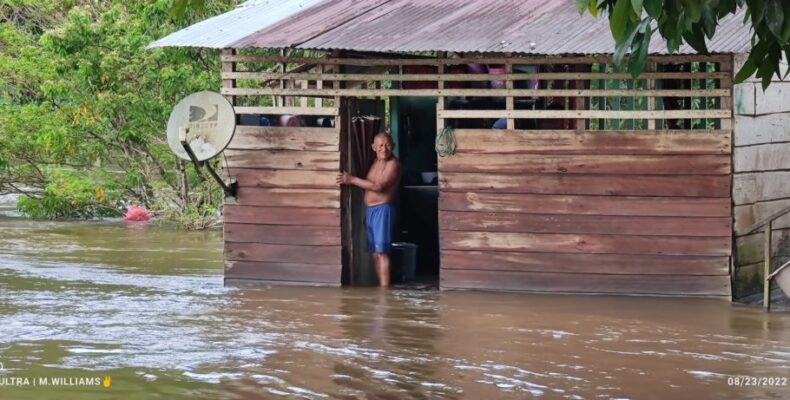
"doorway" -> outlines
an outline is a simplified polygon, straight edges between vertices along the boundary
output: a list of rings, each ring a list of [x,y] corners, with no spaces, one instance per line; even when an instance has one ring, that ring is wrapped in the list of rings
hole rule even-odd
[[[344,117],[341,132],[341,168],[356,176],[364,177],[373,158],[367,160],[359,154],[361,150],[368,151],[373,137],[377,132],[389,129],[395,145],[393,153],[402,163],[402,173],[396,206],[397,217],[393,232],[392,277],[392,284],[411,286],[438,286],[439,272],[438,196],[437,162],[434,146],[436,134],[436,98],[416,97],[393,97],[387,100],[346,98],[341,105]],[[343,187],[341,194],[341,207],[343,250],[343,269],[342,284],[354,286],[369,286],[378,284],[370,255],[366,252],[365,207],[363,200],[363,191],[355,187]],[[409,258],[409,253],[416,245],[416,256],[413,263]],[[377,118],[380,123],[370,122]]]
[[[399,226],[400,241],[417,245],[416,281],[438,284],[439,274],[439,263],[438,190],[437,155],[435,150],[436,128],[436,97],[391,97],[390,102],[390,118],[396,153],[402,164],[402,173],[400,193]]]

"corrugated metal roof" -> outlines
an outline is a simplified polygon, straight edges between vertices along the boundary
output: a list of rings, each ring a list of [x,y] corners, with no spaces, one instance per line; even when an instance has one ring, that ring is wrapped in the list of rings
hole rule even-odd
[[[580,16],[576,10],[574,0],[327,0],[320,1],[284,0],[247,2],[234,11],[194,25],[158,41],[150,46],[182,46],[228,48],[262,48],[341,49],[378,52],[452,51],[459,52],[505,52],[548,55],[561,54],[612,54],[614,44],[606,18],[596,19],[587,14]],[[743,10],[738,14],[722,19],[717,33],[708,45],[710,51],[716,53],[745,53],[750,49],[751,28],[743,24]],[[656,34],[651,42],[651,54],[668,54],[664,41]],[[680,53],[696,53],[690,46],[682,46]]]
[[[252,0],[245,2],[232,11],[213,17],[171,34],[150,44],[147,48],[168,47],[194,47],[217,48],[232,48],[234,43],[240,40],[253,35],[260,30],[284,20],[293,15],[305,10],[323,0]]]

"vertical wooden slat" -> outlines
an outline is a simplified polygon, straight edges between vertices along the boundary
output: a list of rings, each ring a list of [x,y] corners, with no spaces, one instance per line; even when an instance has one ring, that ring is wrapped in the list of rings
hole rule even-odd
[[[572,109],[579,110],[585,110],[585,101],[588,101],[588,98],[582,97],[577,97],[573,100],[575,107]],[[586,121],[584,118],[575,120],[576,130],[580,132],[586,130]],[[590,72],[592,66],[579,65],[575,65],[572,69],[578,72]],[[585,80],[575,80],[573,84],[575,89],[580,90],[586,89]]]
[[[512,95],[506,97],[506,110],[511,112],[514,108],[514,99]],[[510,117],[507,120],[507,129],[511,130],[515,128],[515,122],[514,118]],[[511,62],[507,62],[505,65],[505,71],[508,76],[513,72],[513,66]],[[505,83],[506,85],[506,89],[513,89],[514,85],[512,79],[508,77]]]
[[[771,269],[771,257],[772,239],[771,237],[773,221],[769,221],[765,227],[764,236],[764,272],[763,276],[764,284],[764,292],[763,303],[766,310],[770,310],[770,281],[766,278],[770,275]]]
[[[221,68],[222,72],[236,72],[236,62],[222,62]],[[222,79],[222,88],[236,88],[236,79]],[[231,56],[236,54],[236,49],[222,49],[221,54],[224,56]],[[237,106],[236,96],[230,95],[224,96],[233,106]]]
[[[315,100],[315,105],[318,109],[319,108],[323,107],[323,99],[320,97],[316,97]],[[318,73],[323,73],[324,71],[324,65],[319,63],[316,67]],[[317,80],[316,83],[316,88],[318,89],[322,89],[323,87],[323,80]]]
[[[656,98],[651,96],[647,98],[648,104],[648,111],[655,111],[656,107]],[[656,130],[656,120],[652,119],[647,119],[647,130]],[[648,90],[655,90],[656,86],[656,79],[648,79],[647,82]],[[647,72],[656,72],[656,62],[648,62],[647,67]]]
[[[299,98],[299,102],[300,106],[304,108],[308,107],[308,98],[303,96]],[[309,87],[309,81],[307,80],[302,80],[301,83],[301,88],[306,89],[310,88]]]
[[[732,55],[725,61],[721,62],[719,68],[721,72],[728,72],[730,73],[727,78],[720,79],[720,88],[732,90],[732,80],[733,64]],[[720,98],[720,109],[733,111],[732,92],[730,96]],[[732,129],[732,117],[724,119],[721,119],[721,129]]]
[[[445,108],[445,98],[440,93],[437,97],[437,103],[436,107],[437,115],[437,132],[443,130],[445,126],[445,121],[442,117],[438,117]],[[441,75],[445,72],[445,68],[444,64],[441,64],[436,67],[438,68],[437,73]],[[444,90],[444,81],[437,81],[438,90]],[[442,52],[441,51],[437,57],[444,58],[446,53]]]

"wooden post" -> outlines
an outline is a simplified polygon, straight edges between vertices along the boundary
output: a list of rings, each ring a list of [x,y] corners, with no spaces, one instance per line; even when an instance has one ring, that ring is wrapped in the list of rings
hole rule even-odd
[[[299,103],[300,107],[305,108],[309,107],[308,102],[308,98],[303,96],[302,95],[299,99]],[[308,89],[309,87],[309,81],[307,80],[302,80],[301,83],[301,88],[304,89]]]
[[[284,77],[287,72],[287,62],[281,62],[279,66],[280,66],[280,70]],[[275,105],[283,107],[287,106],[286,101],[286,96],[279,96],[279,104]],[[287,79],[280,79],[279,84],[280,88],[283,89],[287,88]],[[281,48],[279,52],[281,57],[286,57],[286,50]]]
[[[720,79],[720,88],[732,91],[733,72],[733,57],[731,54],[726,61],[722,61],[719,65],[720,72],[729,72],[728,77]],[[720,109],[730,111],[732,114],[733,108],[732,93],[731,91],[729,96],[723,97],[720,98]],[[732,121],[733,117],[731,113],[730,118],[720,119],[720,129],[725,130],[729,130],[733,129],[733,123]]]
[[[510,78],[510,74],[512,74],[513,68],[512,70],[513,65],[509,60],[505,65],[505,72],[508,77],[505,82],[506,89],[511,90],[515,87],[512,79]],[[510,115],[510,113],[514,110],[514,97],[509,94],[506,98],[506,109]],[[507,129],[511,130],[515,129],[515,120],[512,116],[508,115],[508,118],[506,119]]]
[[[438,80],[437,83],[438,92],[437,95],[437,103],[436,107],[437,117],[437,133],[444,129],[445,125],[444,119],[440,116],[445,107],[445,101],[444,96],[442,92],[444,88],[444,80]],[[440,75],[444,74],[445,70],[445,64],[441,63],[437,66],[437,73]],[[440,52],[437,56],[439,58],[444,58],[445,54],[444,52]]]
[[[315,100],[315,107],[319,108],[323,107],[323,99],[320,97],[316,97]],[[323,74],[324,70],[324,68],[323,64],[319,64],[316,66],[318,74]],[[323,87],[323,80],[320,79],[316,81],[316,89],[322,89]],[[340,105],[335,105],[336,108]]]
[[[656,98],[652,96],[647,98],[648,103],[647,106],[648,111],[656,111]],[[652,91],[656,89],[656,79],[648,79],[647,81],[648,91]],[[656,120],[652,119],[647,119],[647,129],[652,131],[656,129]],[[656,72],[656,62],[648,62],[647,67],[647,72]]]
[[[229,62],[223,61],[221,65],[221,72],[236,72],[236,62]],[[221,84],[223,88],[236,88],[236,79],[223,79]],[[220,53],[224,56],[231,56],[236,54],[236,49],[222,49]],[[237,105],[236,96],[232,95],[226,95],[225,97],[234,107]]]
[[[587,109],[585,103],[590,98],[581,97],[577,97],[571,100],[574,103],[573,110],[583,110]],[[576,72],[583,73],[592,71],[592,65],[577,64],[572,66],[571,67],[572,72]],[[574,121],[576,131],[581,132],[587,129],[586,124],[586,120],[582,118]],[[574,89],[581,90],[589,89],[589,83],[585,84],[585,80],[574,80],[573,85]]]
[[[766,311],[770,311],[770,281],[766,278],[770,275],[771,269],[771,259],[772,237],[772,230],[773,220],[769,220],[765,227],[764,236],[764,273],[763,277],[764,281],[764,292],[763,303]]]

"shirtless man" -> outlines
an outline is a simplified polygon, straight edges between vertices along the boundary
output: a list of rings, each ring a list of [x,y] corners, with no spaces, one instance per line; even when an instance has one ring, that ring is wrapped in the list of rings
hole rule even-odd
[[[388,254],[391,248],[391,233],[394,222],[394,208],[392,204],[398,188],[401,170],[400,162],[392,156],[393,142],[391,137],[385,133],[379,133],[374,138],[372,147],[376,154],[376,159],[370,168],[365,179],[355,177],[345,172],[337,175],[336,182],[341,185],[346,184],[357,186],[364,190],[364,201],[366,205],[367,249],[372,255],[380,286],[388,288],[390,280],[390,259]]]

